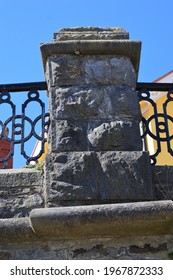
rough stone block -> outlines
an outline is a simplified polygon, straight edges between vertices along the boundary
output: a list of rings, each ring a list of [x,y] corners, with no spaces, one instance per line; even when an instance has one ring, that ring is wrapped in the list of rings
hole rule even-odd
[[[84,64],[85,78],[86,85],[87,84],[122,84],[136,87],[135,86],[136,79],[136,75],[133,67],[131,63],[130,58],[124,57],[111,57],[107,56],[109,57],[102,57],[88,58]]]
[[[0,218],[23,217],[29,215],[30,211],[34,208],[43,207],[44,201],[42,185],[43,177],[41,172],[33,170],[34,169],[19,169],[1,170],[0,173]]]
[[[90,150],[101,151],[141,151],[142,149],[142,143],[139,130],[139,126],[138,122],[133,121],[129,121],[125,120],[127,121],[115,121],[107,122],[109,121],[101,122],[99,125],[94,122],[89,123],[88,131],[87,135],[89,143]]]
[[[68,120],[57,120],[59,121],[53,120],[52,119],[49,130],[50,131],[49,136],[49,141],[50,145],[49,146],[49,150],[54,152],[54,151],[58,152],[67,151],[84,151],[88,150],[87,135],[87,122],[81,123],[83,122],[78,121]]]
[[[90,120],[81,122],[76,120],[52,120],[49,130],[49,150],[53,152],[74,151],[142,151],[142,141],[140,135],[138,122],[130,120],[119,121],[97,120]]]
[[[63,202],[68,204],[69,201],[77,202],[78,201],[96,200],[98,192],[97,187],[97,172],[99,161],[96,154],[91,152],[70,152],[66,153],[62,153],[51,155],[47,155],[45,168],[48,170],[53,169],[49,174],[46,171],[45,178],[46,200],[48,206],[56,205],[58,201],[60,205]]]
[[[87,85],[113,85],[117,84],[130,86],[135,87],[136,81],[136,74],[133,66],[131,62],[130,58],[123,56],[114,56],[106,55],[102,56],[98,55],[93,55],[79,56],[67,54],[58,55],[49,57],[47,61],[46,74],[46,80],[49,80],[51,86],[64,86]]]
[[[22,187],[29,186],[41,185],[42,181],[42,177],[41,172],[38,171],[31,168],[22,168],[18,169],[8,169],[0,170],[0,186],[6,188],[4,187],[9,187],[9,186],[14,188],[20,186]]]
[[[51,91],[49,95],[50,109],[50,113],[53,118],[60,119],[72,119],[76,120],[95,119],[108,119],[112,120],[126,118],[130,118],[136,120],[141,120],[141,114],[139,106],[139,100],[136,92],[131,88],[127,86],[116,85],[108,86],[102,86],[96,86],[74,87],[76,86],[61,88],[63,87],[56,87]]]
[[[108,200],[110,199],[130,201],[151,200],[153,199],[153,194],[150,160],[148,154],[145,152],[112,152],[104,152],[98,153],[99,160],[101,164],[102,171],[104,176],[100,179],[100,185],[99,189],[101,200]]]
[[[70,203],[78,205],[91,203],[103,203],[123,201],[139,201],[150,200],[153,198],[150,165],[148,154],[141,152],[68,152],[64,153],[54,154],[54,156],[47,155],[46,164],[45,168],[52,171],[46,174],[44,185],[46,189],[46,201],[48,206],[70,205]]]

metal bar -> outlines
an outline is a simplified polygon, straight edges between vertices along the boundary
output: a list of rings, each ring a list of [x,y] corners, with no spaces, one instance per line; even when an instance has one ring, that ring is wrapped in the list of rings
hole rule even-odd
[[[19,92],[26,91],[37,90],[35,89],[40,90],[47,90],[47,83],[45,82],[31,82],[29,83],[24,83],[8,84],[0,84],[0,92]]]
[[[36,89],[39,90],[47,90],[47,86],[46,82],[31,82],[33,83],[28,83],[10,84],[0,84],[0,91],[18,92],[23,91],[28,91]],[[173,89],[173,84],[171,83],[140,83],[140,82],[136,84],[136,90],[145,90],[143,89],[151,90],[165,91],[171,89]]]
[[[17,92],[24,91],[28,91],[36,89],[39,90],[47,90],[47,83],[44,81],[40,82],[35,82],[25,83],[7,84],[0,84],[0,91]],[[148,90],[161,91],[165,91],[171,89],[173,89],[173,84],[171,83],[154,83],[142,82],[138,82],[136,88],[137,91],[146,89]]]
[[[137,91],[143,90],[145,89],[149,91],[167,91],[172,89],[173,91],[173,83],[150,83],[138,82],[136,88]]]

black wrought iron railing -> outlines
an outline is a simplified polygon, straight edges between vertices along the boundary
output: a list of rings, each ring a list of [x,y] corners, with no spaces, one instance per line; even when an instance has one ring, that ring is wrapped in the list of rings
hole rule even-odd
[[[44,151],[44,145],[47,139],[46,138],[48,127],[49,115],[46,109],[46,105],[43,101],[40,95],[40,91],[47,90],[47,86],[45,82],[38,82],[34,83],[8,84],[0,85],[0,168],[13,168],[13,163],[14,151],[15,145],[20,145],[20,152],[26,160],[27,165],[32,161],[36,162],[40,158]],[[38,151],[33,152],[36,142],[39,142],[39,147]],[[26,149],[29,141],[33,145],[29,144],[30,149]],[[22,93],[22,95],[14,94],[16,93]]]
[[[173,83],[137,83],[137,88],[142,114],[141,132],[141,136],[144,142],[144,149],[148,151],[150,155],[152,165],[173,165]]]
[[[15,146],[20,146],[20,153],[26,160],[27,165],[32,161],[37,162],[44,152],[44,146],[47,139],[47,134],[49,122],[49,113],[47,112],[46,105],[41,96],[40,93],[47,90],[47,86],[46,82],[37,82],[33,83],[9,84],[0,85],[0,168],[12,168],[13,164],[14,150]],[[137,83],[136,91],[138,92],[139,100],[142,113],[141,134],[144,144],[144,149],[149,152],[151,160],[151,164],[173,165],[173,84],[169,83]],[[36,143],[39,143],[39,149],[33,153],[34,148]],[[27,146],[31,147],[27,152]],[[23,94],[20,96],[15,92]],[[20,109],[16,109],[18,105]],[[30,143],[32,139],[32,144],[30,145]],[[16,104],[16,102],[21,104]]]

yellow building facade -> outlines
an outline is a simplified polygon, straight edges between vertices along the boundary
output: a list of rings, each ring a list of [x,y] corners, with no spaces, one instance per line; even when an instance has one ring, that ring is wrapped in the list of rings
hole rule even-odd
[[[162,92],[150,92],[150,101],[146,100],[141,101],[140,103],[142,115],[147,122],[146,126],[144,122],[142,129],[144,134],[146,133],[146,136],[144,138],[144,149],[149,151],[150,156],[154,155],[153,158],[156,158],[156,165],[173,165],[173,91],[166,92],[160,91]],[[173,83],[173,70],[163,76],[154,81],[154,83]],[[144,94],[144,97],[147,96],[147,94]]]

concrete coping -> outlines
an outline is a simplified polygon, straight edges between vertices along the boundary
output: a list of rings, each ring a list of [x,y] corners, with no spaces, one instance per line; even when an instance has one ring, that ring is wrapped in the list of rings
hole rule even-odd
[[[15,174],[19,175],[17,174],[28,173],[41,173],[40,171],[34,168],[24,167],[20,168],[6,169],[0,169],[0,175],[3,174],[8,174],[6,175],[11,174]]]
[[[120,27],[73,27],[69,28],[65,28],[61,29],[54,33],[53,40],[59,41],[70,40],[83,40],[87,39],[91,40],[96,39],[102,39],[106,40],[111,39],[129,39],[129,34],[124,28]]]
[[[149,202],[123,203],[118,204],[96,205],[82,206],[68,207],[48,208],[36,209],[32,210],[29,218],[0,219],[0,242],[4,242],[5,239],[9,242],[20,240],[39,240],[43,239],[54,240],[69,240],[78,239],[101,238],[109,238],[137,236],[143,236],[148,235],[152,236],[166,234],[173,234],[173,201],[153,201]]]
[[[9,243],[12,242],[22,241],[26,241],[30,240],[35,239],[35,236],[32,228],[30,224],[30,220],[27,216],[26,218],[16,218],[0,219],[0,243],[2,243],[5,241]]]
[[[66,41],[56,41],[54,42],[41,44],[41,47],[40,47],[42,55],[44,69],[46,72],[46,62],[48,58],[49,57],[61,54],[84,55],[112,55],[125,56],[130,58],[135,70],[137,77],[138,75],[140,57],[141,45],[141,41],[125,40],[68,40]]]

